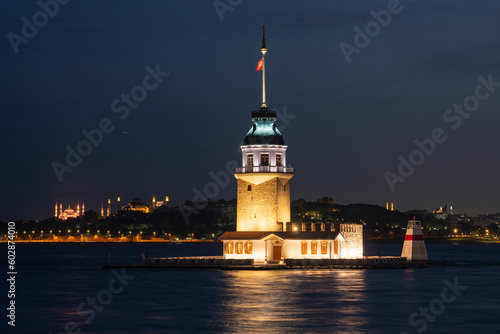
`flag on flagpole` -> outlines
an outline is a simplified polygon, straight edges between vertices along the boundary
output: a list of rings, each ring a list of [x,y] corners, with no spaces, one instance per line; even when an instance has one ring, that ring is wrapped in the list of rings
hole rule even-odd
[[[258,71],[262,70],[263,64],[263,57],[258,63],[256,70],[257,71]]]

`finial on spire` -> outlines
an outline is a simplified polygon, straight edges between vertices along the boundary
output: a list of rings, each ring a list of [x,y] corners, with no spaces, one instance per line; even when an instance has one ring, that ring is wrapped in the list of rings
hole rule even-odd
[[[265,28],[265,24],[263,27],[263,33],[262,44],[261,51],[265,51],[267,50],[266,45],[266,39]]]

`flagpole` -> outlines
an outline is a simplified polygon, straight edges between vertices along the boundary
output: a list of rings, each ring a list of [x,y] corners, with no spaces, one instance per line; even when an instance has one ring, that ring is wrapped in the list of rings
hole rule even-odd
[[[263,35],[261,51],[263,55],[262,62],[262,107],[267,107],[266,104],[265,84],[265,54],[267,51],[266,45],[265,26],[263,26]]]

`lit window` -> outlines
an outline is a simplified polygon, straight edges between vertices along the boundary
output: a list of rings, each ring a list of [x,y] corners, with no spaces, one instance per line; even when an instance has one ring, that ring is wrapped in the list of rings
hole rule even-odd
[[[328,245],[326,241],[322,241],[321,244],[321,254],[327,254],[327,247],[328,249],[327,245]]]
[[[306,224],[304,223],[303,222],[301,227],[303,228],[301,229],[303,233],[304,232],[306,231]]]
[[[317,254],[317,242],[311,242],[311,254],[315,254],[313,255]]]
[[[245,254],[252,254],[253,250],[253,243],[251,242],[247,242],[245,245]]]
[[[252,189],[251,185],[248,185],[247,190],[248,191],[252,191]]]
[[[247,166],[249,167],[253,167],[253,154],[249,154],[247,157]]]
[[[226,245],[226,254],[233,254],[234,245],[233,242],[227,242]]]
[[[276,165],[278,166],[282,166],[282,159],[281,154],[277,154],[276,157]]]
[[[339,247],[338,240],[335,240],[334,243],[334,254],[337,255],[339,254]]]
[[[308,246],[307,247],[307,242],[305,241],[304,240],[301,244],[301,254],[303,255],[307,254]]]
[[[269,164],[269,154],[261,154],[261,166],[268,166]]]
[[[325,224],[323,223],[321,223],[321,231],[323,231],[324,233],[325,229]]]
[[[243,254],[243,242],[240,241],[236,243],[236,252],[234,253],[239,254]]]

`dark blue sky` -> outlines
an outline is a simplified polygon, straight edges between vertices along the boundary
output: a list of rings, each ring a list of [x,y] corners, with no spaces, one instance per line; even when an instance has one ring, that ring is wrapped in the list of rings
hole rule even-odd
[[[154,192],[159,198],[168,193],[174,205],[194,197],[194,188],[201,190],[212,180],[210,174],[225,170],[227,162],[241,159],[238,147],[251,125],[250,112],[260,106],[261,73],[254,71],[260,56],[261,25],[266,23],[268,53],[266,58],[268,106],[297,117],[288,119],[282,131],[288,148],[288,163],[297,168],[292,183],[292,197],[312,200],[329,195],[342,204],[363,202],[382,205],[393,199],[396,209],[430,209],[452,203],[456,212],[499,212],[500,166],[498,128],[500,121],[500,86],[455,130],[442,118],[446,111],[475,93],[479,75],[500,82],[500,3],[493,1],[401,1],[402,11],[347,63],[338,44],[344,42],[354,45],[355,27],[364,28],[373,18],[369,11],[386,9],[389,1],[244,1],[219,17],[211,1],[72,1],[59,7],[59,12],[15,53],[7,35],[11,32],[22,36],[23,16],[31,21],[40,8],[36,1],[9,1],[0,14],[3,34],[0,53],[2,59],[0,136],[2,146],[0,219],[39,219],[52,216],[55,198],[62,199],[65,206],[85,197],[86,209],[100,210],[100,204],[120,193],[123,203],[136,196],[149,201]],[[434,128],[442,128],[448,138],[392,192],[383,174],[387,171],[398,173],[399,155],[407,158],[417,147],[413,140],[429,138]],[[51,165],[55,161],[64,163],[67,144],[74,149],[84,137],[81,131],[95,129],[105,117],[116,127],[59,183]],[[170,74],[123,120],[110,108],[113,101],[142,83],[147,67],[157,67]],[[230,185],[219,187],[216,198],[236,197],[236,182],[232,176]]]

